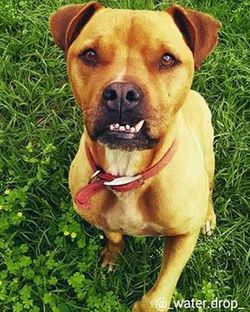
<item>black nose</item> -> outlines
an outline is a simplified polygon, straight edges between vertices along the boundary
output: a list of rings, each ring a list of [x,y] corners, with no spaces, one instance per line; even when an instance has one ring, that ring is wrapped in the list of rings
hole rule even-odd
[[[119,82],[115,82],[107,86],[104,90],[102,96],[104,104],[110,109],[116,111],[120,112],[124,112],[130,110],[132,110],[136,105],[140,104],[141,101],[143,97],[143,93],[141,89],[136,85],[132,83]]]

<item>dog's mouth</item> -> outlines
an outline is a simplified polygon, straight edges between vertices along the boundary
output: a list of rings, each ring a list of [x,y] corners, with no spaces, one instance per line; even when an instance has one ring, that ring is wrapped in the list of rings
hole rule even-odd
[[[133,139],[138,135],[142,128],[145,122],[144,120],[140,120],[138,123],[133,126],[129,124],[122,124],[118,123],[112,124],[108,126],[108,131],[110,131],[110,134],[122,139],[129,140]]]
[[[137,120],[137,121],[116,122],[112,123],[107,123],[103,126],[101,121],[97,122],[97,126],[95,128],[94,133],[92,133],[91,138],[101,144],[106,146],[111,149],[118,149],[130,151],[135,150],[140,150],[149,149],[153,147],[158,143],[157,139],[153,138],[149,135],[149,131],[147,123],[144,119]]]

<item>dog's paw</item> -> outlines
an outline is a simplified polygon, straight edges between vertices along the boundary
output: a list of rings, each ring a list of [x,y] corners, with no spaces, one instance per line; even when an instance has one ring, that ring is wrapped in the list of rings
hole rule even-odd
[[[202,232],[204,236],[210,237],[215,229],[216,227],[216,216],[213,211],[208,217],[205,222],[205,223],[202,228]]]
[[[141,301],[137,301],[134,305],[132,309],[132,312],[156,312],[156,310],[152,310],[149,305],[150,304],[145,304],[145,303],[142,299]]]
[[[138,301],[133,305],[132,312],[143,312],[143,310],[142,310],[140,305],[140,301]]]
[[[119,253],[118,253],[114,251],[109,250],[109,249],[107,246],[102,250],[101,255],[101,267],[109,269],[108,270],[108,272],[110,272],[114,271],[115,265],[116,265],[117,257]]]
[[[167,312],[169,307],[166,299],[162,297],[151,298],[146,295],[144,295],[144,297],[140,300],[142,301],[137,301],[134,305],[132,309],[132,312],[159,312],[159,311],[163,312]]]

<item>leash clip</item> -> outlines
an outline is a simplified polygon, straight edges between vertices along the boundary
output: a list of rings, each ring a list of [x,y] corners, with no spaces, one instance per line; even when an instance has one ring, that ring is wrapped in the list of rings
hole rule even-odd
[[[89,184],[95,180],[99,179],[98,178],[98,174],[101,173],[101,170],[96,170],[94,174],[90,177],[89,182]]]

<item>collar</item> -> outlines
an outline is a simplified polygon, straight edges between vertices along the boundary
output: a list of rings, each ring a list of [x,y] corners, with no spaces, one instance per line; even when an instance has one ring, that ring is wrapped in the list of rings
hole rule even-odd
[[[83,208],[90,208],[90,199],[96,194],[101,191],[105,189],[112,191],[121,192],[125,192],[133,190],[138,188],[143,185],[146,180],[158,174],[162,169],[166,167],[172,158],[176,150],[177,144],[175,139],[172,144],[167,151],[163,157],[155,164],[137,175],[133,176],[115,176],[109,173],[104,172],[95,162],[92,154],[90,150],[86,144],[85,146],[85,150],[87,158],[92,169],[94,173],[90,179],[88,184],[82,187],[74,197],[74,201],[78,207]]]

